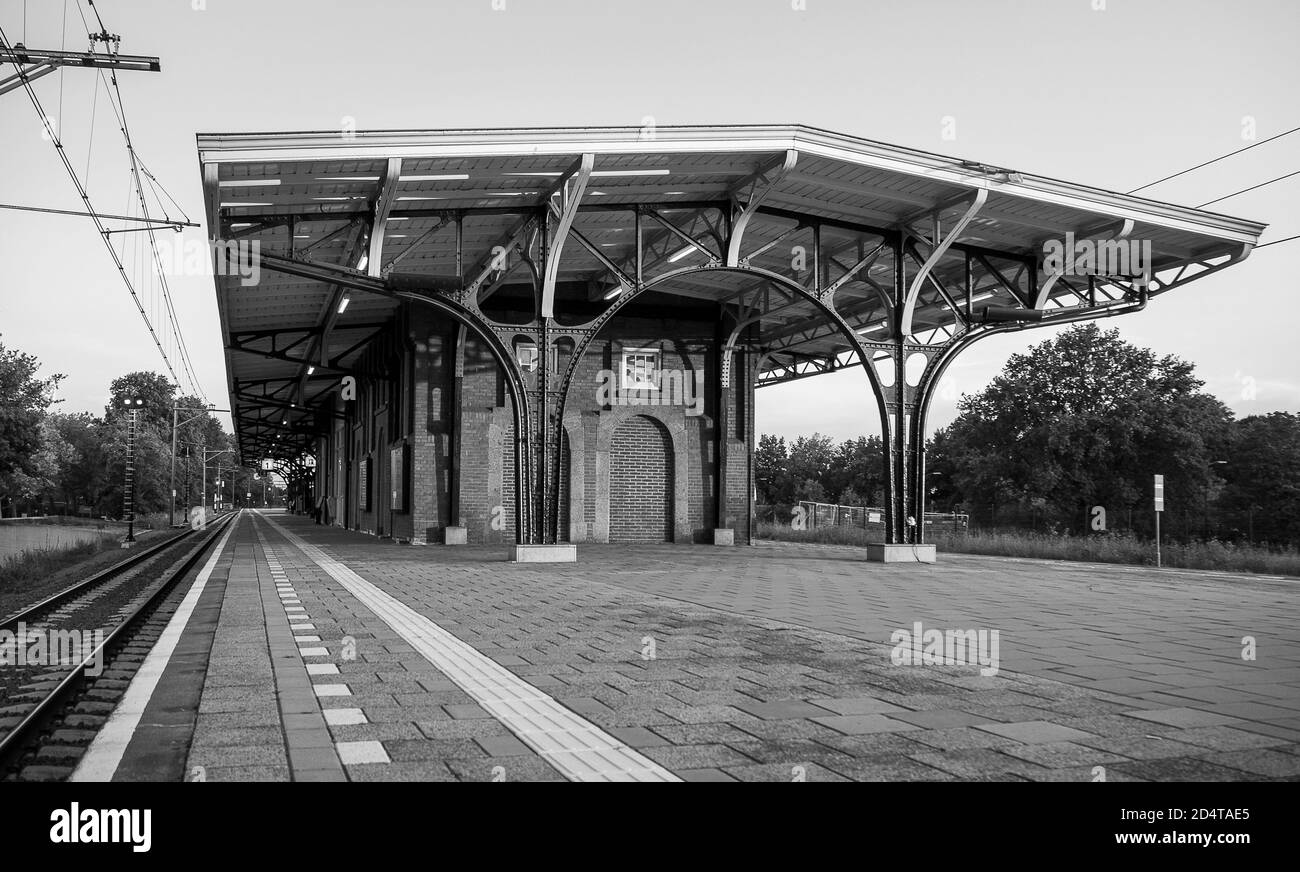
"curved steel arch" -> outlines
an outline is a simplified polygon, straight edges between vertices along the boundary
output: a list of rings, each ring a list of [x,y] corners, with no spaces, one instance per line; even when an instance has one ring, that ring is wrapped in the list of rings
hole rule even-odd
[[[504,328],[512,325],[498,325],[490,321],[479,309],[469,307],[450,297],[436,297],[408,291],[397,291],[394,296],[413,302],[426,304],[474,332],[486,345],[503,372],[511,396],[515,433],[514,447],[515,457],[515,528],[517,540],[522,544],[530,544],[536,541],[532,517],[531,504],[533,470],[532,461],[533,447],[532,415],[527,393],[517,361],[498,334],[498,328]]]
[[[958,355],[976,342],[988,336],[1050,326],[1059,326],[1076,322],[1117,316],[1141,311],[1147,306],[1148,294],[1140,292],[1137,301],[1108,306],[1037,322],[1017,322],[973,327],[946,345],[934,358],[927,361],[927,365],[916,387],[916,409],[909,438],[921,441],[922,449],[913,453],[912,480],[917,483],[915,502],[919,522],[918,531],[924,534],[925,482],[925,459],[923,447],[928,413],[933,394],[947,368]]]
[[[802,298],[812,303],[843,335],[857,354],[877,399],[883,427],[887,427],[882,391],[883,387],[866,348],[852,328],[833,306],[833,293],[817,293],[779,274],[762,268],[711,263],[706,265],[686,267],[658,276],[621,294],[598,316],[583,324],[570,327],[556,326],[553,331],[556,338],[567,338],[573,342],[573,350],[561,382],[556,408],[556,420],[562,422],[571,386],[585,353],[601,332],[620,311],[641,295],[671,281],[708,273],[727,272],[756,276],[785,290],[794,298]],[[558,534],[560,457],[553,458],[554,479],[547,482],[545,498],[546,518],[542,535],[545,540],[555,541]],[[720,501],[722,489],[720,482],[714,491]],[[720,441],[723,431],[717,426]]]

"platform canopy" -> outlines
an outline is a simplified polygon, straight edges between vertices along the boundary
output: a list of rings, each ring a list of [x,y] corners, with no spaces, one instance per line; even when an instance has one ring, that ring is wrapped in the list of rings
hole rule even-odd
[[[728,311],[746,346],[762,351],[759,385],[804,377],[856,364],[861,348],[818,305],[827,302],[867,344],[895,337],[930,348],[993,318],[1044,322],[1074,312],[1145,300],[1244,258],[1266,226],[1255,222],[797,125],[211,134],[198,135],[209,233],[225,242],[256,242],[261,256],[260,280],[253,286],[234,274],[216,278],[235,426],[246,458],[309,449],[313,409],[393,316],[400,300],[380,291],[402,285],[469,297],[492,322],[524,324],[551,317],[556,325],[588,323],[621,295],[644,291],[642,309]],[[1069,239],[1133,248],[1148,243],[1152,267],[1142,287],[1114,276],[1060,275],[1044,260],[1048,244]]]

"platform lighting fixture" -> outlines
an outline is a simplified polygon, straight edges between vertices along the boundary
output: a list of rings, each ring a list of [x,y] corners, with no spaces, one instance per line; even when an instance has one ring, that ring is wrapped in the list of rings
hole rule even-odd
[[[604,170],[594,171],[590,174],[594,177],[600,176],[609,177],[664,176],[670,173],[670,169],[630,169],[626,170]]]
[[[987,293],[977,295],[971,298],[971,302],[972,304],[984,301],[992,298],[996,296],[996,294],[992,292],[985,292]],[[946,304],[940,308],[944,311],[951,311],[951,307]]]
[[[315,368],[314,366],[309,366],[307,372],[309,376],[313,374],[314,374]]]
[[[350,301],[350,297],[345,294],[341,300],[337,309],[337,313],[340,314],[344,313]]]
[[[699,246],[695,245],[688,245],[672,255],[668,258],[668,262],[671,263],[675,262],[685,257],[695,251],[699,250]]]
[[[230,179],[217,182],[219,187],[246,187],[279,186],[282,180],[278,179]]]
[[[420,182],[443,181],[461,181],[470,179],[468,174],[436,174],[432,175],[414,175],[408,176],[404,175],[399,177],[399,181],[404,182]]]

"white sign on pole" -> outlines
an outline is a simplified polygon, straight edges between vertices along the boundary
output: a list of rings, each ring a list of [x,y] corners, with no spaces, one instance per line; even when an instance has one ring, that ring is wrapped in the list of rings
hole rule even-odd
[[[1164,508],[1164,476],[1158,474],[1154,476],[1154,507],[1156,512],[1162,512]]]

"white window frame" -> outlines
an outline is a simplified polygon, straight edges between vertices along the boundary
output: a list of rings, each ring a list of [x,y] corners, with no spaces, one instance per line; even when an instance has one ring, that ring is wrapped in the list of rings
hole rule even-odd
[[[659,391],[659,375],[661,371],[662,361],[661,349],[657,347],[639,347],[621,349],[620,387],[622,391]],[[653,381],[646,383],[629,381],[629,358],[648,357],[653,360]]]

